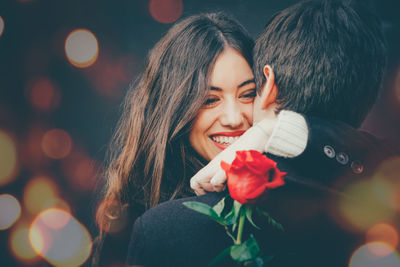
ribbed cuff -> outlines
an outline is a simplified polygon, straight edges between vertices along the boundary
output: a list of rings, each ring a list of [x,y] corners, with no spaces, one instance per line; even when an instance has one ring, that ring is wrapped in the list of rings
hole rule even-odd
[[[269,140],[267,142],[265,147],[265,151],[274,155],[287,158],[292,158],[297,156],[301,154],[305,149],[307,144],[308,138],[308,127],[306,122],[303,116],[298,113],[291,111],[286,110],[282,110],[278,116],[278,120]]]

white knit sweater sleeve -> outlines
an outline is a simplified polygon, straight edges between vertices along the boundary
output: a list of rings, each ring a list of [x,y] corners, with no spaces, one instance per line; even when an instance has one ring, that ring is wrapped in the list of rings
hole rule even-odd
[[[265,152],[278,156],[282,157],[289,158],[295,157],[301,154],[305,149],[307,144],[308,138],[308,127],[304,117],[298,113],[291,111],[286,110],[282,110],[278,115],[278,120],[276,125],[270,137],[265,146]]]

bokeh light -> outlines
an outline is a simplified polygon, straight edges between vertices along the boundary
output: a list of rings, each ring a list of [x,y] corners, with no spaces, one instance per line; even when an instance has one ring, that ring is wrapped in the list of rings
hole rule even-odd
[[[58,106],[60,102],[61,97],[61,93],[59,89],[54,85],[54,83],[47,78],[39,78],[30,83],[29,83],[27,95],[32,106],[37,110],[45,112],[54,110]]]
[[[374,243],[369,243],[362,246],[355,251],[351,257],[349,264],[349,267],[396,267],[400,266],[400,261],[398,253],[388,246],[386,244],[377,242],[372,242]],[[378,254],[374,253],[377,251],[381,252]],[[385,251],[385,253],[382,252]]]
[[[29,230],[29,239],[34,250],[51,264],[57,266],[80,266],[87,260],[90,255],[92,247],[92,242],[91,237],[86,228],[75,218],[68,212],[60,209],[52,208],[41,212],[34,220]]]
[[[394,88],[395,94],[397,98],[397,101],[400,102],[400,68],[398,68],[396,76],[395,75]]]
[[[0,130],[0,186],[1,186],[11,182],[16,176],[17,168],[17,154],[16,145],[13,139],[4,131]]]
[[[53,129],[46,132],[43,137],[41,143],[43,151],[49,158],[56,159],[60,159],[66,157],[71,152],[72,146],[72,141],[70,135],[65,131],[61,129]]]
[[[183,9],[183,5],[182,0],[150,0],[149,5],[149,9],[150,13],[154,20],[155,20],[161,23],[170,23],[174,22],[182,15]]]
[[[100,168],[100,164],[94,160],[90,158],[82,151],[78,149],[74,149],[68,157],[63,160],[62,165],[63,170],[65,174],[68,179],[69,184],[77,191],[91,191],[95,189],[96,183],[101,172]]]
[[[124,93],[124,88],[126,88],[131,80],[134,80],[135,73],[139,70],[137,65],[138,61],[136,57],[132,54],[126,54],[122,56],[115,55],[107,51],[103,51],[101,57],[99,57],[95,64],[85,72],[89,81],[92,85],[91,87],[101,96],[108,100],[114,101],[120,99]]]
[[[35,262],[38,258],[38,256],[31,246],[29,239],[29,225],[25,224],[21,224],[16,227],[11,233],[9,239],[9,243],[10,249],[15,258],[25,263],[31,263]]]
[[[1,37],[4,31],[4,27],[5,27],[3,18],[0,16],[0,37]]]
[[[77,67],[81,68],[85,68],[91,66],[97,59],[99,52],[99,48],[97,39],[93,33],[86,29],[76,29],[69,34],[65,42],[65,51],[67,58],[71,64]]]
[[[393,225],[386,223],[382,222],[374,225],[367,231],[366,235],[366,239],[368,243],[377,242],[383,243],[390,247],[394,250],[396,249],[399,243],[399,235],[398,231]]]
[[[373,177],[374,189],[374,193],[377,198],[385,205],[394,210],[400,211],[400,181],[399,177],[400,169],[400,157],[391,158],[380,165]]]
[[[44,155],[41,145],[43,136],[46,131],[44,126],[38,125],[33,125],[26,130],[25,135],[22,139],[19,147],[21,151],[19,155],[20,155],[21,161],[25,169],[28,169],[33,172],[40,172],[48,167],[49,163],[49,158]]]
[[[397,214],[378,199],[375,193],[375,187],[376,185],[374,181],[370,179],[359,181],[349,186],[345,189],[345,193],[339,200],[337,204],[337,212],[335,218],[339,225],[350,231],[361,232],[368,230],[373,225],[382,221],[391,221],[395,216]]]
[[[53,180],[49,177],[42,175],[38,175],[40,176],[33,177],[27,184],[24,189],[23,197],[24,207],[32,214],[36,214],[41,211],[48,207],[52,204],[58,199],[59,191],[57,186]]]
[[[17,221],[20,216],[21,212],[21,207],[19,201],[13,196],[9,194],[1,194],[0,197],[0,230],[4,230],[9,228]]]

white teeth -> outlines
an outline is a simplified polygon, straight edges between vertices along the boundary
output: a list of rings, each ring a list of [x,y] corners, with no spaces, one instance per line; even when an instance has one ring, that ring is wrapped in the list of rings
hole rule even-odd
[[[215,142],[225,145],[229,145],[236,141],[238,138],[239,140],[239,136],[232,137],[222,136],[214,136],[213,135],[212,140]]]

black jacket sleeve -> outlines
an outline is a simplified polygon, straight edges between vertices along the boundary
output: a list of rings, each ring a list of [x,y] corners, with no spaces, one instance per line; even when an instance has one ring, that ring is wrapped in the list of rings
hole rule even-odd
[[[288,179],[301,183],[328,188],[338,188],[342,187],[341,179],[345,179],[350,180],[359,177],[363,177],[371,175],[380,163],[387,158],[395,155],[396,151],[370,134],[366,132],[358,130],[344,123],[337,121],[331,121],[316,117],[309,117],[305,116],[309,131],[309,135],[307,145],[303,153],[297,157],[289,159],[280,158],[273,155],[268,155],[278,162],[278,166],[289,173]]]

